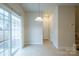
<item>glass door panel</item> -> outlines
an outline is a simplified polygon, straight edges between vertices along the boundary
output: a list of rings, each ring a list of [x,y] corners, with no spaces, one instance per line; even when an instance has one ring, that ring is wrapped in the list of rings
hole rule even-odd
[[[10,28],[10,17],[8,12],[6,10],[4,13],[4,23],[3,21],[4,25],[4,38],[5,42],[4,40],[4,45],[5,53],[4,51],[5,55],[6,56],[10,55],[10,40],[11,42],[10,35],[10,31],[11,33]]]
[[[14,15],[12,15],[12,53],[14,54],[19,48],[19,39],[18,34],[19,36],[19,29],[18,31],[19,27],[18,29],[19,25],[18,27],[19,22],[17,20],[18,18]]]
[[[3,56],[4,55],[4,47],[3,47],[3,41],[5,41],[3,40],[3,15],[1,14],[2,12],[0,11],[0,56]],[[0,9],[1,10],[1,9]]]
[[[4,54],[3,42],[0,42],[0,56],[3,56]]]

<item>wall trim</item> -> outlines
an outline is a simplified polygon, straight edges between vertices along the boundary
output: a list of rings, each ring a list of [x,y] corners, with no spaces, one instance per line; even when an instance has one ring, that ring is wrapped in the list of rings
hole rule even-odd
[[[24,45],[31,44],[43,44],[41,43],[24,43]]]

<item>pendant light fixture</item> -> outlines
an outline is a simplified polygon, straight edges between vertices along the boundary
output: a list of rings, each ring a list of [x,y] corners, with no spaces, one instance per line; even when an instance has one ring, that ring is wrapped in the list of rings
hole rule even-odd
[[[40,9],[40,3],[38,3],[38,8],[39,6],[38,10],[39,8],[39,13],[38,11],[39,15],[40,16],[36,17],[35,21],[37,21],[42,22],[43,20],[41,17],[41,16],[40,12],[41,14]]]

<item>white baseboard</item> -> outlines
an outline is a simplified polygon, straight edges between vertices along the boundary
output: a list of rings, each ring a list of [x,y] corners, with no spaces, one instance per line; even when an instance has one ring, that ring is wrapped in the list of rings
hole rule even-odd
[[[42,43],[24,43],[24,45],[31,44],[44,44]]]

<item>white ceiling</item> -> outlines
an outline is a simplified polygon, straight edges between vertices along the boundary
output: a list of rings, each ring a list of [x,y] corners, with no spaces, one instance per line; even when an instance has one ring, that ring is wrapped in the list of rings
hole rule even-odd
[[[55,6],[64,5],[69,5],[67,6],[71,5],[76,6],[74,5],[79,5],[79,4],[75,3],[76,4],[72,3],[40,3],[40,11],[53,10]],[[27,11],[36,11],[34,12],[39,11],[39,3],[21,3],[23,4],[19,4]]]

